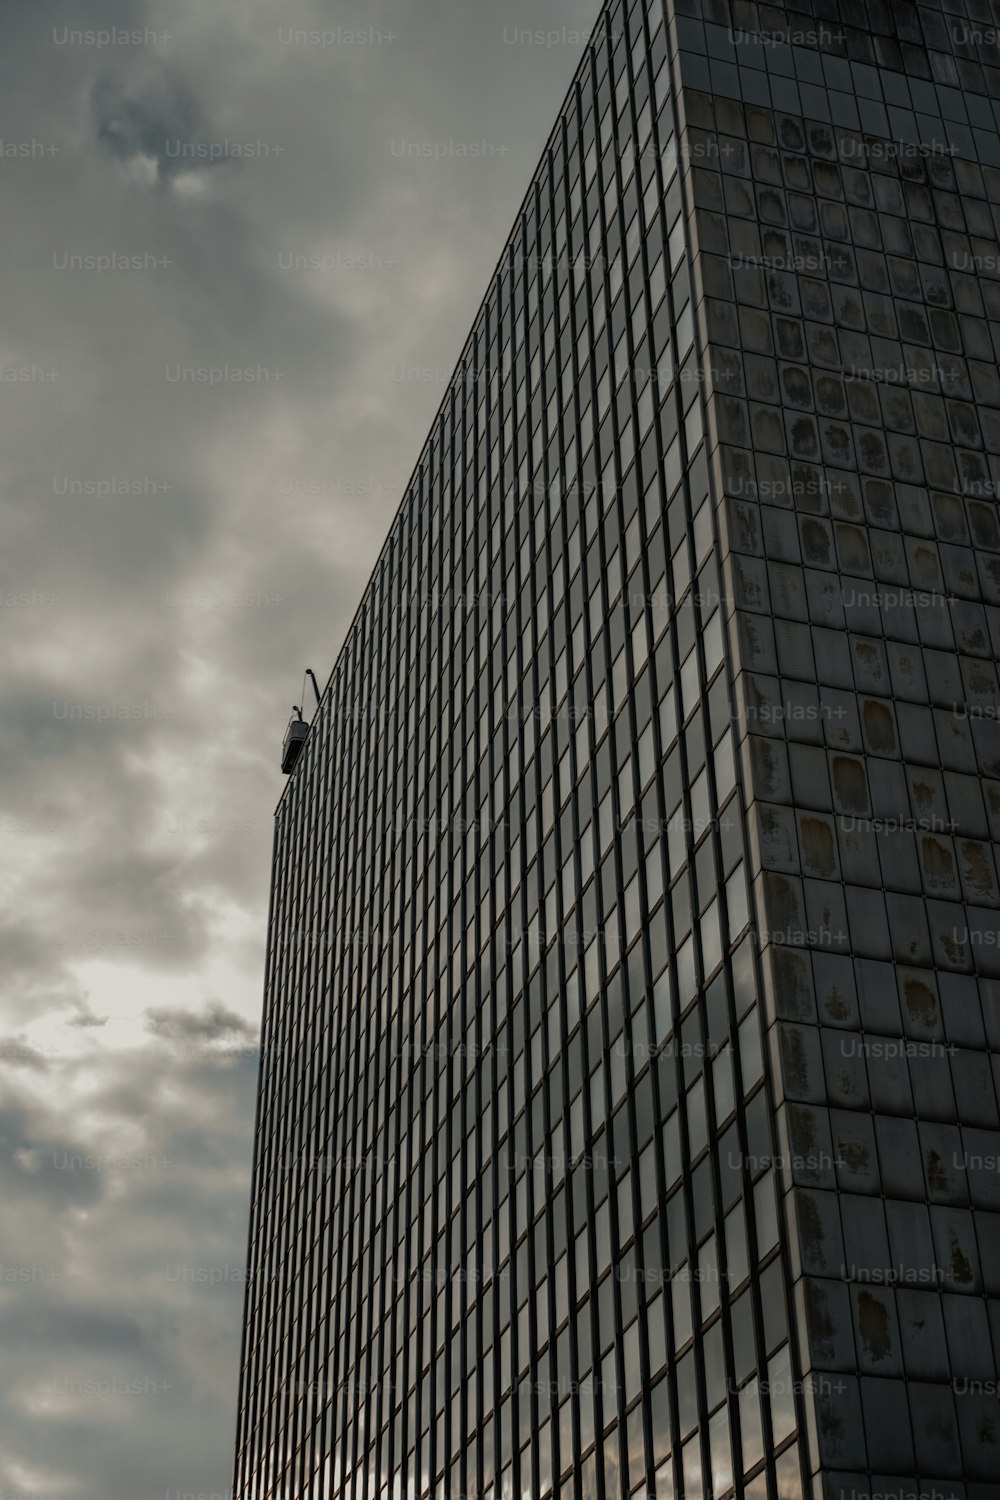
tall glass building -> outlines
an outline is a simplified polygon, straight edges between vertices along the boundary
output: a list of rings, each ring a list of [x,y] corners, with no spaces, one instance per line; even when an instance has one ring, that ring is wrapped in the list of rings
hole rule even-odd
[[[989,0],[800,0],[796,11],[738,0],[616,0],[601,14],[277,811],[235,1488],[236,1500],[547,1500],[726,1500],[995,1500],[1000,1494],[1000,885],[1000,525],[1000,53]]]

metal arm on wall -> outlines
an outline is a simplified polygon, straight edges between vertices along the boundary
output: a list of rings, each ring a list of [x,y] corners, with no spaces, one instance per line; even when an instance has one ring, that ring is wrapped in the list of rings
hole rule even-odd
[[[317,708],[321,702],[321,696],[317,681],[312,669],[305,668],[305,677],[311,681],[316,699]]]

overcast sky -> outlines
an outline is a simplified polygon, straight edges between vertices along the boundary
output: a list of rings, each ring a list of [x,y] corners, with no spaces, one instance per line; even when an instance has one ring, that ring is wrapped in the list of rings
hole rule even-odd
[[[164,1500],[230,1492],[271,832],[281,737],[306,664],[325,682],[582,49],[597,0],[163,0],[5,0],[0,72],[2,495],[0,594],[5,705],[0,749],[4,974],[0,1080],[0,1500]],[[526,40],[542,27],[559,40]]]

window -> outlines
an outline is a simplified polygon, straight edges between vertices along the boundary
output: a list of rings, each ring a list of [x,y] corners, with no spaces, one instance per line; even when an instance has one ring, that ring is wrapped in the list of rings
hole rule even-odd
[[[794,1406],[794,1385],[791,1368],[789,1347],[786,1343],[768,1362],[768,1381],[771,1409],[772,1437],[775,1445],[779,1445],[795,1431],[796,1425]]]
[[[728,1413],[724,1406],[709,1421],[709,1440],[712,1468],[712,1492],[715,1500],[721,1500],[733,1490],[733,1468]]]

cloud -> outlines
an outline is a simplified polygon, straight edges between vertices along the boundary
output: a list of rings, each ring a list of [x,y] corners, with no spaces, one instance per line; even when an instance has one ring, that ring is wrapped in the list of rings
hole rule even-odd
[[[77,1007],[77,1014],[72,1017],[68,1024],[81,1029],[98,1028],[106,1026],[108,1021],[108,1016],[98,1016],[88,1009],[84,1002]]]
[[[169,1491],[220,1492],[228,1486],[226,1445],[232,1416],[218,1400],[218,1385],[231,1384],[238,1351],[248,1184],[243,1134],[253,1103],[255,1067],[247,1058],[164,1057],[151,1048],[98,1062],[90,1103],[69,1134],[57,1108],[21,1090],[0,1112],[6,1237],[0,1271],[0,1336],[9,1355],[0,1376],[4,1439],[0,1468],[0,1494],[24,1493],[23,1474],[46,1474],[42,1494],[96,1496],[102,1484],[110,1494],[163,1495]],[[78,1083],[71,1066],[62,1067],[61,1085],[73,1092]],[[135,1108],[140,1092],[149,1102],[144,1115]]]
[[[217,1002],[212,1002],[201,1012],[178,1010],[150,1009],[145,1012],[148,1027],[150,1031],[171,1041],[220,1041],[226,1039],[251,1040],[255,1034],[244,1018]]]
[[[43,1053],[22,1038],[16,1037],[0,1039],[0,1063],[10,1066],[37,1069],[44,1069],[47,1065],[47,1060]]]
[[[204,141],[207,130],[192,95],[162,63],[144,61],[129,76],[104,78],[94,84],[91,103],[97,139],[110,153],[127,162],[139,156],[155,163],[156,175],[161,182],[171,180],[193,158],[183,150]],[[207,156],[200,159],[212,164]]]
[[[7,708],[0,731],[4,986],[0,1007],[0,1174],[5,1231],[0,1272],[0,1337],[13,1352],[0,1373],[0,1492],[54,1500],[162,1500],[167,1492],[221,1494],[231,1485],[272,825],[281,737],[307,661],[326,681],[446,385],[397,379],[399,369],[454,366],[580,51],[506,45],[503,28],[538,24],[531,0],[508,0],[503,12],[454,0],[346,0],[333,23],[321,0],[94,1],[83,20],[73,0],[9,0],[0,65],[0,136],[34,154],[0,164],[5,195],[2,365],[28,374],[3,386],[9,414],[0,468],[2,675]],[[394,157],[393,142],[487,139],[504,149],[488,161]],[[589,25],[597,5],[547,0],[546,25]],[[393,36],[365,46],[309,42],[334,25]],[[117,28],[141,33],[140,42],[57,41],[55,32]],[[260,145],[258,154],[179,155],[177,145]]]

